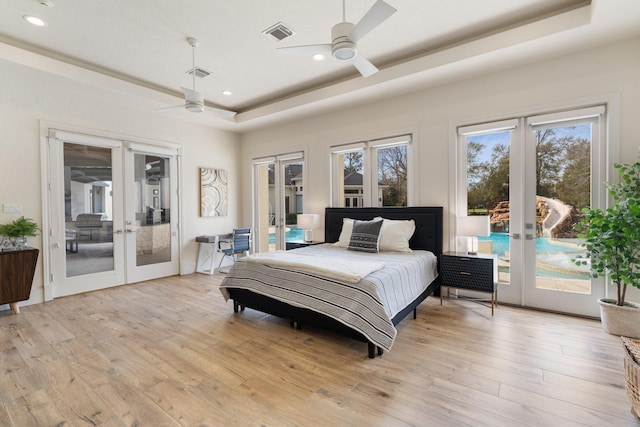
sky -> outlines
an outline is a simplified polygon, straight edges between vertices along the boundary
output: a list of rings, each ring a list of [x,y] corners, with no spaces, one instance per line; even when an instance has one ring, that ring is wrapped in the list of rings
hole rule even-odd
[[[483,162],[490,160],[493,146],[500,144],[509,145],[510,131],[501,131],[494,133],[484,134],[469,136],[467,140],[483,144],[486,148],[479,154],[479,160]],[[583,124],[575,126],[571,126],[555,127],[556,135],[561,136],[566,136],[573,135],[580,138],[591,140],[591,124]]]

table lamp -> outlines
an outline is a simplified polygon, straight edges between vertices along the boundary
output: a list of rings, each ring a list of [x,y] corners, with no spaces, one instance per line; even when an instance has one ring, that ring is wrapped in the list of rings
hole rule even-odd
[[[311,242],[313,239],[313,229],[319,227],[320,214],[297,214],[297,227],[304,229],[304,242]]]
[[[457,217],[456,231],[458,236],[463,236],[468,237],[467,250],[467,254],[477,254],[478,248],[478,236],[490,236],[490,223],[489,216],[464,216],[462,217]]]

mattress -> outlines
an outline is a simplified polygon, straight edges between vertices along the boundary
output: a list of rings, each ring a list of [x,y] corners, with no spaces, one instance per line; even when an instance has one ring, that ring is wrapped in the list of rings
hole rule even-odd
[[[330,317],[359,332],[374,344],[386,350],[391,348],[397,332],[392,321],[394,316],[418,297],[437,276],[437,258],[433,253],[426,251],[414,251],[410,253],[383,252],[375,254],[352,251],[327,244],[299,248],[295,250],[318,257],[339,257],[356,261],[376,261],[384,263],[384,267],[366,276],[356,283],[327,278],[318,273],[294,269],[290,267],[268,265],[238,260],[223,280],[220,287],[225,300],[229,299],[228,288],[245,289],[296,306],[312,310]]]

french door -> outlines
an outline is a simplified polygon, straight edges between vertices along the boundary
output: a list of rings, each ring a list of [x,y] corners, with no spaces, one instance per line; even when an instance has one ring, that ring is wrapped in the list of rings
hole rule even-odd
[[[458,216],[483,214],[490,216],[491,236],[479,238],[480,252],[495,253],[498,264],[499,300],[506,303],[589,316],[598,316],[597,298],[605,296],[604,280],[591,278],[587,267],[577,265],[572,261],[579,257],[588,257],[574,227],[581,217],[583,208],[605,206],[605,190],[601,184],[606,178],[606,156],[604,132],[604,106],[535,116],[459,128],[463,180],[458,179],[458,207],[456,211]]]
[[[51,298],[172,275],[179,273],[179,252],[177,220],[177,147],[158,147],[150,145],[52,130],[47,146],[50,190],[47,196],[50,252],[45,255],[48,261],[50,275],[47,281],[51,288]]]
[[[304,212],[304,163],[302,151],[254,160],[254,195],[253,199],[254,207],[254,245],[256,252],[268,252],[285,249],[287,241],[302,240],[302,231],[296,227],[297,214]]]

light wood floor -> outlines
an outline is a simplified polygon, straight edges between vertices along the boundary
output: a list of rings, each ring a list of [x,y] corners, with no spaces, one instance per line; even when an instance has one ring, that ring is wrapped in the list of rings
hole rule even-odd
[[[399,325],[399,335],[391,351],[373,360],[367,358],[365,344],[308,328],[297,332],[285,321],[250,310],[234,315],[231,303],[225,303],[218,289],[219,277],[196,274],[169,278],[63,298],[48,303],[23,307],[21,315],[0,312],[0,426],[485,426],[638,426],[624,392],[622,348],[618,338],[603,333],[597,321],[500,306],[492,319],[489,308],[469,301],[447,300],[441,308],[438,298],[430,298],[419,307],[417,320],[408,318]]]

